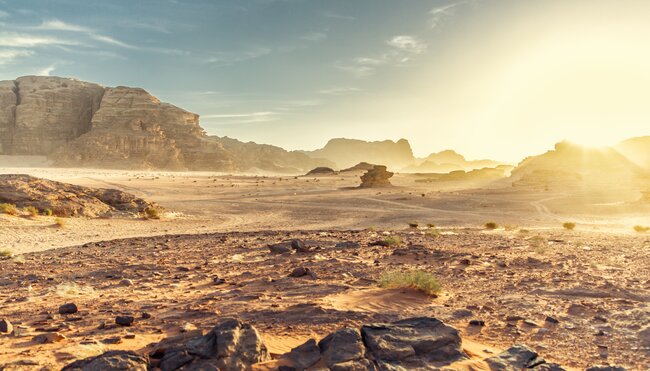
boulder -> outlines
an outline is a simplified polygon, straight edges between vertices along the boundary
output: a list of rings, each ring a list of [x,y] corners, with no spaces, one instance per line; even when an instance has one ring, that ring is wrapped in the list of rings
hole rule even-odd
[[[455,329],[434,318],[428,317],[422,317],[403,320],[389,324],[374,324],[364,325],[360,330],[367,348],[368,357],[376,362],[382,369],[390,369],[401,367],[408,369],[416,369],[434,366],[441,366],[450,364],[466,357],[462,350],[459,332]]]
[[[314,339],[311,339],[306,342],[298,347],[294,348],[288,353],[283,356],[283,358],[288,359],[292,364],[294,368],[299,369],[305,369],[317,363],[321,359],[320,351],[319,347]]]
[[[321,356],[327,366],[332,370],[337,364],[340,370],[344,367],[355,367],[354,365],[363,360],[365,352],[365,348],[362,340],[360,330],[350,328],[346,328],[335,332],[322,339],[318,344],[321,352]]]
[[[164,344],[155,350],[152,357],[160,359],[157,366],[164,371],[181,369],[213,369],[234,370],[247,369],[253,364],[269,360],[270,355],[259,334],[254,327],[234,319],[227,319],[215,327],[205,335],[188,339],[176,344]]]
[[[76,361],[64,367],[61,371],[116,371],[120,370],[137,371],[148,371],[148,360],[145,358],[133,352],[127,351],[109,351],[98,356]]]
[[[491,357],[485,360],[491,370],[495,370],[512,371],[525,369],[546,370],[562,370],[562,368],[553,364],[547,364],[545,360],[538,355],[534,350],[524,345],[518,344],[493,357]]]
[[[380,165],[376,165],[370,170],[361,176],[361,183],[360,187],[364,188],[375,187],[383,187],[390,186],[391,184],[389,179],[394,175],[392,172],[388,172],[386,166]]]
[[[308,172],[305,176],[310,176],[329,175],[333,175],[337,174],[337,172],[331,168],[327,167],[316,167]]]

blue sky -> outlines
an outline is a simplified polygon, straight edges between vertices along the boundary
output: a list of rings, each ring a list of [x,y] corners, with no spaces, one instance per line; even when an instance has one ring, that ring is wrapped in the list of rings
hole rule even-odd
[[[395,0],[122,0],[100,1],[78,0],[41,1],[29,0],[0,0],[0,80],[31,74],[74,77],[108,86],[141,86],[159,98],[201,115],[201,122],[209,133],[279,145],[289,149],[310,149],[322,146],[330,137],[351,137],[371,140],[408,138],[418,155],[453,147],[473,158],[483,157],[516,160],[525,154],[550,148],[553,142],[594,129],[593,117],[603,117],[603,113],[581,116],[603,96],[576,102],[578,108],[546,117],[549,105],[539,105],[517,110],[503,109],[504,99],[539,98],[540,91],[525,90],[507,79],[530,82],[531,74],[550,74],[534,84],[557,79],[559,84],[542,89],[544,93],[565,91],[561,77],[610,47],[598,45],[572,65],[555,66],[552,71],[538,71],[538,66],[566,60],[559,49],[541,56],[540,52],[566,44],[567,35],[576,46],[595,38],[583,32],[584,27],[598,31],[612,28],[646,36],[643,2],[630,1],[625,11],[613,1],[597,1],[587,8],[584,1],[519,2],[512,0],[481,1]],[[640,134],[648,112],[634,106],[632,124],[617,132],[619,136]],[[637,72],[625,77],[632,85],[647,81],[646,55],[629,54],[629,59],[638,59]],[[573,131],[566,132],[566,124],[555,124],[559,115],[583,122]],[[616,65],[596,66],[594,76],[618,70]],[[515,144],[502,133],[535,138]],[[613,140],[612,131],[598,129],[598,139]],[[602,11],[621,22],[603,25]],[[645,44],[639,39],[638,44],[633,40],[622,56]],[[552,107],[562,108],[562,102],[551,100]],[[552,129],[537,132],[542,124]],[[486,135],[492,135],[492,143],[485,143]],[[612,45],[620,44],[619,39],[611,39]],[[525,65],[528,69],[511,76]],[[576,80],[571,86],[583,84]]]

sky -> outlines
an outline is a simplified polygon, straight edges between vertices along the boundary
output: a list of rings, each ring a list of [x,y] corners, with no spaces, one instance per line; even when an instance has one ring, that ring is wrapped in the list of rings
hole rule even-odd
[[[0,81],[27,75],[46,75],[72,77],[105,85],[142,87],[160,99],[201,115],[201,124],[209,134],[278,145],[288,149],[313,149],[321,147],[331,138],[342,137],[372,140],[408,138],[417,156],[452,148],[472,159],[485,158],[516,162],[529,155],[542,153],[563,139],[594,146],[613,144],[628,137],[650,135],[650,1],[583,0],[400,0],[57,0],[0,0]]]

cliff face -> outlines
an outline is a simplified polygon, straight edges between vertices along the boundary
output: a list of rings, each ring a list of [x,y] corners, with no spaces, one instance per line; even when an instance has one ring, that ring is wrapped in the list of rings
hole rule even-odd
[[[244,171],[254,168],[263,170],[301,173],[318,165],[330,165],[327,161],[314,160],[303,154],[286,151],[282,148],[208,137],[200,125],[198,115],[162,102],[142,89],[125,87],[107,88],[94,84],[66,78],[29,76],[19,78],[14,81],[0,81],[0,155],[30,155],[47,156],[58,166],[94,167],[129,169],[213,170],[218,171]]]

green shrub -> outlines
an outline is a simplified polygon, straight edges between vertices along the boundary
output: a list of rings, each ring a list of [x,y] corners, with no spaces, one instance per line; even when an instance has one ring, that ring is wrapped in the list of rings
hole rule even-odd
[[[4,250],[0,250],[0,260],[5,260],[10,259],[13,255],[12,251],[6,249]]]
[[[38,216],[39,212],[37,208],[33,206],[28,206],[24,208],[24,211],[28,213],[30,217],[34,217]]]
[[[1,204],[0,205],[0,213],[16,216],[19,213],[17,207],[13,204],[3,203]]]
[[[52,216],[53,214],[53,213],[52,209],[47,208],[42,211],[42,214],[45,216]]]
[[[489,230],[494,230],[498,228],[498,224],[494,222],[489,222],[485,223],[484,227]]]
[[[440,236],[440,233],[438,229],[434,227],[435,228],[430,228],[425,231],[425,236],[432,237],[436,237]]]
[[[396,271],[383,274],[380,278],[379,281],[380,286],[386,288],[412,288],[430,295],[434,296],[441,292],[442,287],[433,275],[425,271],[419,270],[410,270],[412,271],[402,272]]]
[[[563,224],[563,228],[567,230],[574,230],[576,226],[576,224],[572,222],[567,222]]]

